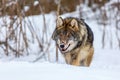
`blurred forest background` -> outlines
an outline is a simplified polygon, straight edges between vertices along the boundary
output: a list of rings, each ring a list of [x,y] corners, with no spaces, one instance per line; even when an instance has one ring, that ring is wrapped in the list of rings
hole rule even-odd
[[[94,12],[96,9],[99,9],[104,6],[104,4],[110,1],[111,0],[2,0],[0,2],[0,16],[8,15],[11,16],[17,15],[21,13],[25,15],[26,16],[34,15],[38,15],[42,13],[40,7],[41,7],[44,13],[50,13],[52,11],[56,11],[57,9],[57,5],[58,7],[59,1],[60,1],[61,6],[60,9],[60,14],[62,14],[70,12],[75,11],[77,6],[81,4],[85,4],[91,8],[92,8]],[[113,3],[115,4],[110,5],[114,7],[119,7],[119,3]],[[36,1],[40,2],[37,4],[35,4]],[[24,9],[27,8],[27,10]],[[117,1],[119,2],[119,0]]]
[[[100,48],[104,48],[106,44],[105,41],[105,37],[108,33],[111,37],[110,41],[109,39],[108,41],[110,45],[110,48],[112,48],[114,44],[113,45],[111,31],[108,31],[107,28],[109,24],[110,26],[113,22],[115,24],[111,26],[108,27],[114,27],[116,36],[117,38],[118,47],[120,50],[120,33],[119,35],[120,29],[120,1],[118,0],[117,0],[109,5],[110,6],[106,8],[106,4],[110,2],[112,0],[0,0],[0,42],[0,52],[1,50],[0,55],[3,51],[4,54],[8,56],[10,55],[14,55],[17,57],[21,56],[25,54],[28,55],[30,54],[29,45],[30,43],[34,43],[35,40],[38,45],[39,49],[39,53],[43,53],[42,56],[45,53],[48,53],[49,45],[50,47],[51,43],[49,39],[46,37],[48,37],[47,26],[46,21],[45,14],[48,14],[52,12],[56,13],[55,16],[57,16],[57,12],[59,12],[59,16],[60,15],[67,13],[73,12],[77,10],[79,10],[79,17],[84,17],[85,19],[96,20],[98,24],[104,26],[102,30],[103,34],[102,35],[102,42],[101,40],[102,47]],[[43,17],[43,23],[44,25],[42,29],[42,34],[40,37],[37,32],[36,34],[36,29],[32,24],[30,19],[29,21],[29,16],[34,16],[37,15],[42,15]],[[95,16],[93,17],[89,17],[89,14],[85,14],[88,13],[90,12],[86,10],[82,10],[84,5],[91,9]],[[27,34],[27,29],[29,30],[30,34],[33,38],[31,41]],[[114,11],[114,16],[113,14]],[[27,20],[28,22],[25,21]]]

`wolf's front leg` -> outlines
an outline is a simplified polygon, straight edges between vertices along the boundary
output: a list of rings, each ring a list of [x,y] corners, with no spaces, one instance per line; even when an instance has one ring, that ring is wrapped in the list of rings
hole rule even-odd
[[[71,56],[71,65],[80,66],[81,66],[80,59],[80,54],[75,54]]]
[[[64,55],[65,60],[67,64],[70,64],[71,62],[71,57],[70,53],[68,53]]]
[[[80,61],[76,60],[73,60],[71,64],[71,65],[80,66]]]

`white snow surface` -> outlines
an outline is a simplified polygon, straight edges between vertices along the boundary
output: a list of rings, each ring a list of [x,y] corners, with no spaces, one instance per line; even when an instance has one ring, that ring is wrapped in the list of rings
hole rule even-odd
[[[81,67],[69,65],[62,63],[48,62],[42,61],[44,62],[37,62],[35,63],[31,62],[19,61],[1,62],[0,60],[0,79],[3,80],[120,80],[120,51],[118,50],[98,50],[94,52],[96,53],[95,54],[93,60],[90,67]]]
[[[38,62],[36,63],[20,62],[11,62],[9,63],[0,63],[1,67],[0,65],[0,76],[1,80],[120,80],[120,75],[119,77],[120,71],[120,69],[112,68],[113,69],[105,68],[89,67],[90,68],[86,67],[79,67],[67,65],[59,64],[55,63],[51,63],[47,62],[39,63]]]

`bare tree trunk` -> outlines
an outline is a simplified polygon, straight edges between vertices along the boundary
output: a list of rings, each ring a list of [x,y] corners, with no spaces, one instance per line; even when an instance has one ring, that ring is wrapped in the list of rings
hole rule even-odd
[[[61,2],[63,0],[59,0],[59,2],[57,8],[57,18],[60,14]],[[56,45],[56,62],[58,62],[59,58],[58,51],[58,47]]]
[[[104,27],[102,37],[102,48],[106,47],[105,46],[105,30],[106,32],[105,28],[105,24]]]

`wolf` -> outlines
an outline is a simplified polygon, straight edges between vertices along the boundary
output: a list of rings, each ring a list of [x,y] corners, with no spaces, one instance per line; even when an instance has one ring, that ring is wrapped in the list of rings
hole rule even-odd
[[[63,18],[59,16],[57,19],[56,23],[56,27],[52,35],[52,39],[55,40],[56,44],[56,46],[57,46],[64,57],[67,64],[78,66],[90,66],[90,64],[92,60],[94,52],[93,41],[94,41],[94,37],[93,33],[91,29],[85,22],[83,19],[79,19],[74,17],[68,17],[63,19]]]

